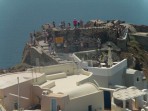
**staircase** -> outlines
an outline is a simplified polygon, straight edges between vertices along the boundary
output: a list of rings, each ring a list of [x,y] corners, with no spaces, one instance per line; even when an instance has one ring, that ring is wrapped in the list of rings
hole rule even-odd
[[[48,43],[44,43],[44,41],[39,41],[39,46],[43,47],[42,48],[42,51],[47,55],[53,60],[60,64],[68,62],[69,61],[61,59],[61,57],[58,57],[60,56],[56,53],[54,52],[56,51],[49,51],[49,44]]]

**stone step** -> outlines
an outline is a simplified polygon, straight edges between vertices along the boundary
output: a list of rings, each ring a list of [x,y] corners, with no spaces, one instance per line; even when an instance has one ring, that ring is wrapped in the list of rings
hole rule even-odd
[[[61,63],[66,63],[70,61],[64,60],[58,62],[60,63],[63,64]]]
[[[44,50],[45,53],[50,54],[49,50]]]
[[[39,45],[43,47],[46,46],[48,46],[48,43],[44,43],[44,41],[39,41]]]
[[[59,58],[54,58],[55,60],[60,61],[62,60]]]
[[[49,50],[49,48],[47,47],[42,47],[44,51],[45,50]]]
[[[57,55],[54,55],[54,58],[61,58]]]

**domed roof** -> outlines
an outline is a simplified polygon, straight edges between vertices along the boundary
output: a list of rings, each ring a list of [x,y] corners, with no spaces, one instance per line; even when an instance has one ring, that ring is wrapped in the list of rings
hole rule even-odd
[[[71,99],[84,96],[90,94],[97,92],[98,92],[100,91],[96,88],[98,87],[91,83],[86,83],[84,84],[83,84],[79,86],[69,90],[66,90],[64,93],[68,95],[69,95],[70,99]]]

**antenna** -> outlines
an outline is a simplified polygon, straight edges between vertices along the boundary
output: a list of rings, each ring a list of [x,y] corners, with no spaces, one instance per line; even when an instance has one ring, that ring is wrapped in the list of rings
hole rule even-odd
[[[38,66],[39,68],[38,67],[40,73],[40,66],[39,58],[36,58],[36,66]]]
[[[18,111],[20,111],[20,86],[19,81],[19,77],[17,77],[18,85]]]
[[[31,69],[32,75],[32,82],[34,82],[33,70],[33,68]]]
[[[40,73],[40,68],[39,62],[39,58],[36,58],[36,66],[38,66],[39,67],[39,71]],[[36,75],[36,83],[37,81],[37,73]]]

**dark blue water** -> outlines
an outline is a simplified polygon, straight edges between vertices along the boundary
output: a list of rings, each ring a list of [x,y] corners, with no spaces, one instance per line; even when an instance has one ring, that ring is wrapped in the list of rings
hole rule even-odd
[[[2,68],[6,68],[14,65],[20,62],[21,61],[22,53],[25,44],[29,38],[29,33],[34,31],[35,30],[39,30],[42,24],[50,22],[55,21],[58,23],[62,20],[69,21],[69,22],[73,20],[73,18],[81,19],[85,21],[87,21],[91,19],[98,18],[103,20],[116,19],[124,20],[129,23],[139,24],[143,24],[148,25],[148,0],[0,0],[0,69]]]

